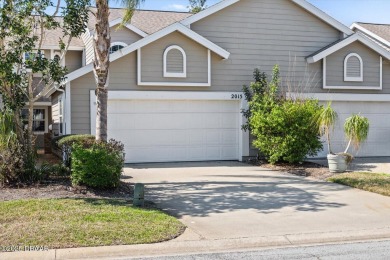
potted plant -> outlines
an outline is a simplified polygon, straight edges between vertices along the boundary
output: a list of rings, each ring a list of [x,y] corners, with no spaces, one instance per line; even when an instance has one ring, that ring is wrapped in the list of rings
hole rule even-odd
[[[361,143],[367,139],[369,130],[369,120],[361,115],[353,115],[346,119],[344,126],[344,132],[346,137],[348,141],[348,144],[344,152],[340,153],[333,153],[331,148],[330,133],[333,131],[335,123],[337,122],[338,118],[337,112],[332,109],[331,103],[327,103],[329,104],[319,112],[317,120],[317,124],[319,128],[319,132],[321,135],[326,137],[328,149],[328,153],[327,158],[330,172],[337,173],[345,172],[347,170],[348,164],[352,162],[353,156],[347,152],[352,144],[357,151],[360,147]]]

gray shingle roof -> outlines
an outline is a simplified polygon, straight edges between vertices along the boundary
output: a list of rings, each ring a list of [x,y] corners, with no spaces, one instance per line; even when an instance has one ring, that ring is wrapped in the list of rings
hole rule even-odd
[[[178,22],[192,15],[192,13],[182,12],[159,11],[145,10],[136,10],[134,13],[130,23],[147,34],[151,34],[160,30],[176,22]],[[123,17],[125,10],[120,8],[111,8],[109,20],[112,21]],[[88,24],[88,29],[92,30],[94,29],[95,19],[92,14]],[[91,7],[91,11],[95,12],[97,8]]]
[[[368,30],[382,38],[390,42],[390,24],[380,24],[362,23],[358,22],[357,24]]]

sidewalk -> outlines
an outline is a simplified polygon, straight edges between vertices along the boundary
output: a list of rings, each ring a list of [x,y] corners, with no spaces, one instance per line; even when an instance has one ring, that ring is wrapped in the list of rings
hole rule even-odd
[[[199,239],[198,235],[187,229],[185,233],[180,237],[174,240],[158,244],[142,245],[121,246],[99,247],[49,250],[45,252],[26,252],[0,253],[0,259],[15,260],[44,260],[85,259],[116,259],[124,257],[146,257],[197,253],[216,252],[224,252],[265,248],[286,247],[323,244],[332,243],[361,241],[371,240],[390,239],[390,226],[389,228],[370,230],[365,230],[346,232],[313,233],[299,234],[290,234],[282,236],[253,237],[249,238],[222,239],[208,240]]]

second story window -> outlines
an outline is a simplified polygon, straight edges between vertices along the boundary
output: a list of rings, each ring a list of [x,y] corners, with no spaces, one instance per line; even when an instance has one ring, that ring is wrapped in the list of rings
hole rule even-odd
[[[113,44],[112,42],[110,49],[109,48],[109,53],[112,54],[121,49],[122,49],[127,46],[127,44],[120,42],[114,42]]]

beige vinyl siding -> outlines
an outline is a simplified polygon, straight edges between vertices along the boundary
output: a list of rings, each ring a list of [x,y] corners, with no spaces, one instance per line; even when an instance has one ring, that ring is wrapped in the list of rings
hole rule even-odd
[[[65,62],[65,66],[67,67],[68,71],[68,73],[70,73],[82,67],[82,58],[83,52],[81,51],[69,51],[66,53]]]
[[[87,31],[81,37],[85,45],[85,60],[86,64],[87,64],[91,63],[94,57],[93,46],[93,37],[89,35],[89,31]]]
[[[191,25],[191,29],[200,34],[231,53],[230,59],[224,61],[213,59],[212,70],[212,87],[219,87],[228,90],[241,90],[241,86],[252,81],[253,68],[258,68],[271,74],[273,66],[279,63],[282,75],[284,78],[289,72],[295,74],[296,82],[305,79],[305,75],[313,77],[311,88],[322,86],[322,67],[320,62],[308,66],[305,58],[311,54],[339,39],[340,32],[292,2],[287,0],[243,0]]]
[[[52,108],[51,115],[52,127],[52,131],[54,136],[58,136],[59,134],[59,96],[63,94],[59,92],[57,92],[52,95]]]
[[[122,42],[127,44],[128,45],[129,45],[141,39],[142,39],[142,37],[127,28],[123,27],[121,28],[117,27],[115,28],[111,28],[111,43],[118,42]]]
[[[142,82],[175,82],[198,83],[207,83],[208,77],[208,50],[204,47],[178,32],[174,32],[146,46],[141,49],[141,60]],[[173,45],[177,45],[184,49],[187,57],[187,78],[163,78],[163,56],[165,49]],[[176,50],[179,54],[181,56],[180,52]],[[180,67],[180,72],[183,70]]]
[[[328,56],[326,60],[327,67],[326,68],[327,86],[357,86],[361,87],[368,86],[380,86],[380,58],[379,54],[378,54],[359,42],[355,42]],[[348,82],[344,81],[344,61],[347,56],[352,53],[356,53],[362,58],[363,64],[363,82]],[[356,59],[358,64],[357,69],[357,75],[360,76],[360,64],[359,60],[355,57],[351,57],[350,59]]]

